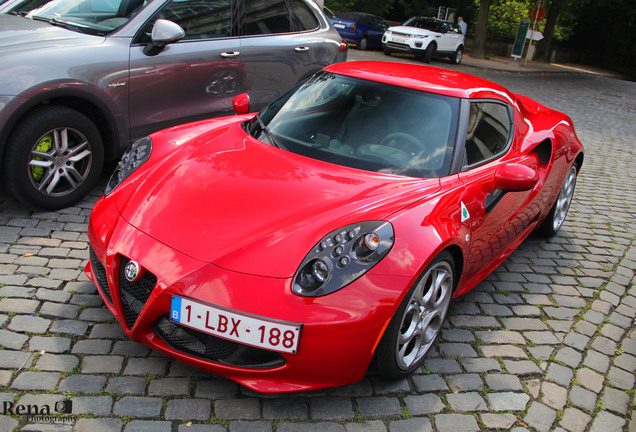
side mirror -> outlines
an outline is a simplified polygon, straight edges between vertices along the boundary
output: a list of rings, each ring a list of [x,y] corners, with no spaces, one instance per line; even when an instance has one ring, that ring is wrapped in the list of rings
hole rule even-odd
[[[524,191],[531,190],[537,183],[539,179],[538,173],[534,170],[526,165],[510,163],[501,166],[495,171],[494,178],[494,183],[496,188],[508,191]]]
[[[242,93],[234,97],[233,102],[233,107],[236,114],[245,114],[249,112],[249,105],[250,101],[248,93]]]
[[[152,56],[157,55],[167,45],[175,42],[181,39],[185,36],[185,31],[177,24],[171,21],[163,19],[157,19],[152,29],[151,36],[151,42],[145,46],[143,51],[145,55]]]

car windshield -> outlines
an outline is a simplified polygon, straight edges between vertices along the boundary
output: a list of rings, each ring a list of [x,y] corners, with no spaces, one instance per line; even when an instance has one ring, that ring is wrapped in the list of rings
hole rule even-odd
[[[418,17],[412,17],[403,24],[405,26],[415,27],[424,29],[436,32],[440,32],[442,24],[442,22],[438,20],[432,18]]]
[[[149,0],[52,0],[37,9],[33,10],[27,14],[27,18],[47,21],[54,25],[61,26],[79,32],[98,35],[106,35],[124,25],[147,4]]]
[[[459,104],[459,99],[325,72],[321,72],[299,87],[268,106],[261,114],[262,123],[254,119],[249,126],[250,133],[261,140],[295,153],[332,163],[375,172],[423,178],[432,178],[444,176],[449,172],[456,133]]]

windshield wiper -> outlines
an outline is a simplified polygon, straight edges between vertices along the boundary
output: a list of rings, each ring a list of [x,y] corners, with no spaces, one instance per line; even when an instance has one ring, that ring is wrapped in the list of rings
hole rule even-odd
[[[260,126],[262,131],[265,132],[271,144],[278,148],[285,150],[287,150],[287,148],[277,141],[273,134],[268,127],[263,122],[259,113],[256,113],[256,118]]]
[[[32,19],[40,21],[44,21],[56,26],[57,26],[73,31],[82,33],[86,33],[85,30],[86,26],[80,25],[80,24],[67,21],[56,18],[48,18],[41,16],[33,16]]]

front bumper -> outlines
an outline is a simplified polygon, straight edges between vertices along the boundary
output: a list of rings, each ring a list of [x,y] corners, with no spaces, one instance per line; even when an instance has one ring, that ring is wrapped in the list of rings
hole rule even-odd
[[[364,376],[381,335],[411,282],[411,278],[368,274],[338,292],[319,298],[300,297],[291,292],[291,278],[279,279],[232,272],[192,258],[150,237],[128,224],[117,212],[113,198],[100,198],[92,212],[88,233],[91,246],[91,259],[85,272],[97,286],[107,306],[119,321],[128,337],[182,362],[234,380],[251,389],[265,393],[299,391],[344,385],[356,382]],[[302,323],[303,327],[297,354],[290,354],[249,347],[175,324],[169,318],[172,295],[184,296],[242,313],[282,321]],[[124,279],[123,267],[129,259],[136,260],[147,273],[137,282],[130,283]]]
[[[415,55],[424,53],[427,47],[430,42],[430,38],[423,38],[403,37],[391,35],[386,37],[386,34],[383,38],[382,43],[384,49],[396,52],[410,53]]]

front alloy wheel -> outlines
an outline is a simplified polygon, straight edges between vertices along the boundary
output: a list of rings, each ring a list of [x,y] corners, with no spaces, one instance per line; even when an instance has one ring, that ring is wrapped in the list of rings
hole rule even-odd
[[[62,127],[53,129],[44,134],[32,148],[28,164],[29,178],[33,187],[46,196],[55,197],[67,195],[78,187],[86,178],[90,172],[93,156],[87,138],[77,129]]]
[[[72,205],[89,192],[99,178],[104,160],[102,141],[99,131],[90,119],[78,111],[66,107],[50,105],[39,108],[24,118],[17,126],[8,142],[4,158],[4,178],[8,189],[18,199],[32,206],[52,210]]]
[[[420,366],[440,332],[448,310],[454,287],[455,278],[453,257],[448,252],[444,252],[433,260],[415,285],[410,291],[390,323],[376,351],[375,364],[380,374],[388,378],[397,379],[408,375]]]

